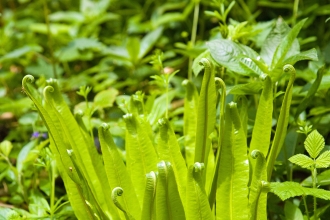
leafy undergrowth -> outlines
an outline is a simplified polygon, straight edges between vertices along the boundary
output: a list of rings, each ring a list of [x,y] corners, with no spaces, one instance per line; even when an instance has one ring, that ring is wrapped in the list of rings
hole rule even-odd
[[[329,101],[330,75],[328,65],[330,61],[329,6],[325,1],[206,1],[137,1],[83,0],[77,1],[55,0],[20,0],[5,2],[0,9],[0,83],[0,219],[236,219],[326,219],[329,214],[329,135],[330,130]]]

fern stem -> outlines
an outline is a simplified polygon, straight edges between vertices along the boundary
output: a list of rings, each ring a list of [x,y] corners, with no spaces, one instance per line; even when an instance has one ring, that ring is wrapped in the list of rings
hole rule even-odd
[[[189,46],[194,47],[196,41],[197,29],[199,13],[200,4],[198,0],[197,2],[196,0],[195,5],[194,11],[193,24],[191,38],[191,42],[190,40],[191,45]],[[192,78],[192,66],[193,58],[191,57],[189,58],[188,75],[188,79],[191,80]]]
[[[214,81],[219,82],[219,84],[221,89],[220,106],[219,132],[218,147],[216,155],[215,165],[213,179],[209,193],[209,204],[212,211],[213,207],[215,201],[217,185],[219,170],[220,161],[218,160],[220,159],[221,147],[223,141],[224,135],[224,127],[225,123],[224,119],[225,109],[226,87],[226,86],[224,82],[221,78],[216,77]]]

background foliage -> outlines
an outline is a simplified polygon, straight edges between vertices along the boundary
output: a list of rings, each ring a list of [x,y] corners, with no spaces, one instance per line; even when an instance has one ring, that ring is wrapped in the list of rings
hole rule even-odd
[[[90,110],[84,119],[91,130],[91,134],[98,146],[97,129],[103,121],[109,123],[112,136],[121,153],[125,158],[125,123],[121,117],[128,112],[130,97],[146,102],[143,111],[151,113],[148,118],[152,126],[166,113],[176,134],[181,137],[184,130],[183,107],[185,88],[181,83],[187,78],[193,82],[199,92],[202,86],[202,74],[198,74],[201,68],[192,61],[198,57],[207,56],[208,50],[212,51],[212,40],[230,40],[250,48],[262,55],[267,53],[262,47],[267,48],[267,37],[275,23],[278,22],[277,34],[285,36],[291,28],[307,17],[294,44],[297,51],[307,51],[315,47],[318,59],[313,61],[301,61],[294,64],[297,72],[292,94],[293,94],[288,128],[284,145],[286,150],[280,153],[273,176],[273,180],[284,182],[293,180],[311,186],[310,173],[289,163],[287,159],[298,153],[304,153],[303,143],[306,137],[308,125],[312,125],[325,139],[325,149],[329,150],[329,141],[330,105],[329,101],[330,75],[327,67],[330,62],[330,33],[329,29],[330,5],[327,0],[263,1],[250,0],[246,1],[173,1],[89,0],[74,1],[60,0],[39,0],[35,1],[23,0],[8,0],[1,4],[0,9],[0,147],[1,151],[0,174],[1,185],[0,198],[2,207],[15,208],[23,215],[29,213],[41,216],[51,215],[71,219],[74,215],[50,150],[46,127],[36,112],[30,100],[21,90],[21,79],[29,73],[37,79],[36,84],[40,91],[46,84],[46,79],[53,78],[58,79],[65,101],[74,112]],[[215,74],[223,78],[227,86],[227,104],[239,95],[247,95],[248,120],[247,139],[251,138],[261,88],[255,83],[257,76],[234,70],[230,60],[217,60],[213,58],[225,68],[217,67]],[[296,200],[284,203],[272,194],[268,206],[268,213],[270,220],[289,215],[285,210],[293,210]],[[277,120],[283,98],[279,92],[274,102],[274,118]],[[280,78],[276,90],[285,91],[286,85],[285,80]],[[326,190],[328,186],[326,173],[318,179]],[[0,209],[3,216],[16,215],[11,209]],[[181,70],[169,79],[164,74]],[[321,74],[317,71],[323,64],[326,68]],[[327,203],[320,200],[320,207],[328,207]],[[184,140],[179,138],[180,147],[184,146]],[[272,125],[274,130],[277,122],[274,120]],[[166,112],[168,101],[170,105]]]

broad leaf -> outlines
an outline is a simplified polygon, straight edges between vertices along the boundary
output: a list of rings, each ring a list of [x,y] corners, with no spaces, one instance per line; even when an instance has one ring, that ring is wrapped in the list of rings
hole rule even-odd
[[[228,86],[227,89],[226,93],[228,94],[241,95],[260,94],[259,93],[262,88],[263,87],[262,82],[258,81],[256,82],[252,82],[244,84],[239,84],[232,86]]]
[[[305,22],[306,22],[307,18],[306,18],[297,23],[287,35],[283,38],[281,42],[277,47],[275,51],[273,56],[271,65],[271,69],[273,69],[277,67],[281,67],[284,63],[283,62],[287,56],[295,41],[297,36]],[[299,52],[299,51],[300,50],[296,51]]]
[[[220,39],[222,40],[217,40],[211,41],[207,43],[208,48],[213,59],[219,64],[234,72],[244,75],[257,75],[256,73],[252,73],[249,69],[247,70],[245,65],[244,64],[242,68],[242,59],[247,59],[245,58],[241,58],[243,54],[247,57],[252,58],[257,58],[258,54],[253,50],[251,48],[241,44],[236,43],[230,40],[224,39]]]
[[[270,185],[270,192],[271,192],[277,195],[281,200],[285,200],[293,197],[300,196],[304,196],[309,195],[314,196],[321,199],[330,200],[330,191],[328,191],[323,189],[311,188],[307,188],[302,186],[298,183],[294,182],[271,182]]]
[[[160,37],[163,31],[163,29],[164,28],[160,27],[156,29],[147,34],[141,41],[138,55],[138,59],[140,59],[144,57],[152,48],[156,43],[157,41]]]
[[[328,168],[330,165],[330,152],[329,150],[324,152],[316,159],[315,165],[316,163],[316,168]]]
[[[324,139],[322,135],[317,132],[319,131],[315,130],[308,135],[304,143],[305,147],[307,151],[311,157],[312,158],[316,158],[324,147],[325,145]]]
[[[292,55],[292,56],[285,59],[282,63],[285,64],[289,64],[294,65],[296,62],[304,60],[318,61],[318,59],[317,52],[315,48],[309,50],[301,52],[298,54]]]
[[[307,156],[302,154],[297,154],[295,155],[290,158],[289,157],[289,161],[300,166],[304,168],[309,168],[313,166],[314,164],[314,160]]]
[[[290,201],[286,201],[284,207],[284,209],[286,220],[303,220],[304,218],[302,213],[300,209],[294,204]]]
[[[261,48],[260,56],[265,62],[268,66],[270,66],[272,62],[273,56],[275,53],[276,49],[278,46],[283,40],[290,30],[289,26],[285,23],[281,17],[279,17],[270,33],[268,35]],[[299,53],[299,44],[297,40],[296,39],[293,43],[294,47],[290,48],[289,47],[290,51],[287,56],[291,56]]]

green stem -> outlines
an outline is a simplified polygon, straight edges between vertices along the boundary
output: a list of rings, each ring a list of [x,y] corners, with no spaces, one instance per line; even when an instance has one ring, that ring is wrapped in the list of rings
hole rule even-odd
[[[169,101],[169,96],[168,98],[169,94],[168,96],[169,92],[169,83],[168,78],[169,78],[167,74],[166,75],[166,110],[165,115],[166,119],[168,119],[168,115]]]
[[[200,7],[199,1],[196,1],[195,4],[194,11],[193,24],[191,37],[190,46],[192,49],[194,46],[196,41],[197,29],[199,13],[199,5]],[[188,79],[191,80],[192,78],[192,66],[193,58],[191,57],[189,58],[188,75]]]
[[[51,61],[53,72],[54,78],[57,78],[56,68],[55,63],[55,59],[53,50],[52,41],[52,37],[50,27],[50,23],[48,17],[48,8],[46,0],[43,0],[44,10],[45,21],[47,29],[48,41],[49,50],[50,50]]]
[[[310,218],[307,204],[306,199],[306,197],[304,196],[302,196],[303,201],[305,208],[307,219],[308,220],[310,220]]]
[[[294,0],[293,12],[292,25],[293,27],[295,25],[297,17],[298,12],[299,0]]]
[[[209,194],[209,202],[211,210],[212,210],[215,200],[216,196],[216,192],[218,179],[220,162],[221,146],[223,141],[224,135],[225,117],[224,119],[225,110],[226,90],[226,86],[224,82],[221,78],[216,77],[214,81],[219,82],[221,90],[220,104],[220,108],[219,133],[218,146],[215,163],[214,173],[210,191]]]
[[[312,171],[312,175],[313,187],[314,189],[318,188],[316,187],[317,177],[317,171],[315,167],[314,167]],[[313,196],[314,210],[314,219],[318,219],[317,216],[318,218],[317,211],[317,205],[316,198],[317,197]],[[315,159],[314,160],[315,162]]]
[[[51,173],[51,186],[50,203],[50,207],[51,212],[50,214],[52,220],[53,218],[53,217],[55,210],[56,207],[54,207],[55,201],[55,167],[52,163],[51,161],[50,165]]]

